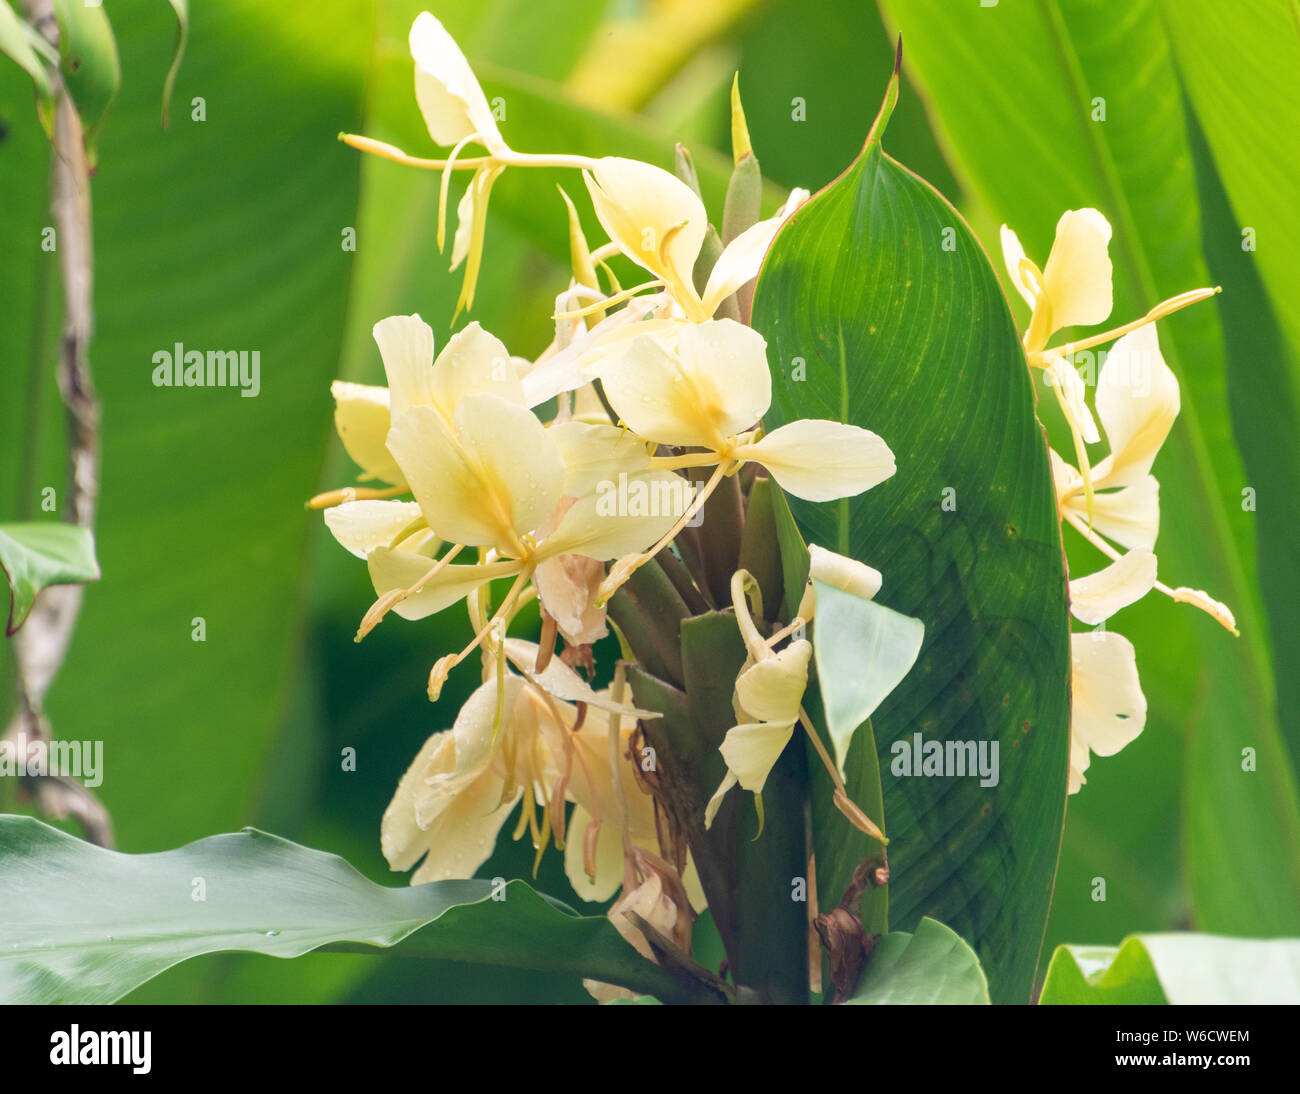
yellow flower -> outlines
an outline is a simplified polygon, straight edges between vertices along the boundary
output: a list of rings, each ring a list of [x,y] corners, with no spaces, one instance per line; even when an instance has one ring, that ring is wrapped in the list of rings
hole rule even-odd
[[[1113,230],[1104,216],[1095,209],[1069,210],[1059,220],[1053,245],[1046,266],[1041,270],[1027,257],[1015,232],[1005,225],[1000,229],[1004,261],[1013,285],[1031,308],[1031,318],[1025,337],[1026,350],[1031,352],[1043,349],[1052,334],[1065,327],[1102,324],[1109,316],[1113,307],[1112,265],[1107,251]]]
[[[488,102],[463,52],[438,20],[428,12],[423,12],[414,21],[409,36],[410,51],[415,64],[415,91],[417,102],[431,136],[439,146],[452,147],[472,140],[497,153],[508,151]]]
[[[706,806],[705,827],[710,827],[727,792],[737,784],[758,798],[773,767],[793,735],[807,683],[812,647],[806,639],[797,639],[775,654],[748,665],[738,675],[735,686],[735,703],[741,722],[728,730],[720,749],[727,764],[727,774]]]
[[[1215,289],[1194,290],[1164,301],[1138,321],[1062,346],[1047,348],[1052,334],[1066,327],[1099,325],[1109,317],[1113,306],[1113,268],[1108,253],[1112,227],[1097,209],[1069,210],[1060,219],[1046,266],[1041,270],[1026,255],[1015,232],[1003,224],[1001,231],[1003,257],[1011,282],[1032,310],[1023,341],[1030,365],[1045,369],[1046,382],[1053,388],[1072,437],[1087,510],[1090,518],[1096,489],[1085,445],[1100,441],[1096,424],[1087,406],[1084,386],[1073,366],[1073,354],[1117,338],[1219,291]]]
[[[1179,384],[1161,356],[1155,325],[1146,324],[1117,340],[1099,375],[1096,406],[1111,453],[1092,468],[1093,501],[1089,515],[1086,484],[1079,471],[1051,452],[1054,477],[1061,517],[1112,559],[1121,558],[1113,544],[1149,553],[1155,545],[1159,526],[1159,486],[1150,469],[1180,410]],[[1137,555],[1109,579],[1123,578],[1127,583],[1119,586],[1121,596],[1150,569],[1151,587],[1179,601],[1195,605],[1237,634],[1232,611],[1202,591],[1183,587],[1172,589],[1154,579],[1155,556]]]
[[[1147,705],[1138,680],[1134,647],[1125,637],[1108,630],[1071,635],[1072,675],[1072,709],[1069,784],[1068,793],[1076,793],[1086,780],[1084,775],[1090,764],[1091,755],[1112,756],[1136,738],[1144,728]]]
[[[647,163],[615,157],[600,158],[584,175],[598,219],[622,254],[650,272],[666,288],[689,321],[701,322],[712,317],[723,302],[757,275],[764,255],[784,220],[808,195],[807,190],[795,190],[775,216],[754,225],[731,241],[717,260],[702,294],[696,292],[692,274],[707,232],[708,216],[702,202],[692,189],[673,174]]]

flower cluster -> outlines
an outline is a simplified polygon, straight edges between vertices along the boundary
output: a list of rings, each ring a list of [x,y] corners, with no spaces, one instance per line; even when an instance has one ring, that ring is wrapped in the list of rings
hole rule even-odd
[[[438,242],[444,243],[450,178],[457,169],[474,172],[458,208],[450,264],[466,268],[459,308],[472,307],[492,186],[503,170],[545,166],[578,169],[607,241],[593,249],[566,194],[574,277],[556,302],[554,342],[533,362],[518,357],[476,323],[469,323],[436,351],[434,333],[417,315],[389,317],[373,327],[388,386],[335,383],[336,427],[364,482],[314,499],[339,543],[366,562],[377,598],[358,629],[358,641],[391,612],[415,621],[464,602],[473,625],[472,641],[433,664],[427,691],[436,700],[454,667],[477,652],[482,678],[450,729],[430,738],[403,779],[382,823],[382,850],[395,870],[417,867],[412,882],[472,875],[490,853],[502,824],[522,802],[516,838],[529,831],[538,854],[553,839],[579,896],[601,901],[624,889],[614,917],[621,930],[636,931],[619,909],[633,908],[671,938],[702,904],[691,863],[662,845],[637,739],[639,723],[659,716],[630,704],[621,663],[609,688],[593,688],[592,645],[608,632],[607,605],[639,568],[674,551],[674,541],[730,478],[766,475],[790,493],[816,502],[858,495],[894,473],[894,457],[883,440],[862,428],[831,421],[802,420],[764,431],[773,388],[764,338],[747,324],[749,287],[778,228],[808,195],[796,190],[772,218],[751,220],[729,224],[724,247],[692,182],[649,164],[626,159],[519,153],[507,146],[469,64],[438,21],[426,12],[410,31],[416,98],[434,142],[451,149],[444,160],[419,160],[367,138],[346,138],[355,147],[442,173]],[[757,633],[737,593],[737,616],[752,654],[736,692],[751,722],[733,729],[722,749],[734,782],[756,793],[800,717],[810,646],[789,628],[767,639]],[[758,178],[736,95],[737,179]],[[536,600],[543,621],[540,645],[511,635],[522,609]],[[620,254],[650,276],[629,289],[616,282],[609,263]],[[841,808],[857,823],[873,828],[846,800]],[[461,157],[468,144],[482,146],[483,156]]]
[[[1134,740],[1144,728],[1146,711],[1132,643],[1103,626],[1113,614],[1154,590],[1202,609],[1236,635],[1235,619],[1229,609],[1200,590],[1169,587],[1158,580],[1154,548],[1159,526],[1159,486],[1150,470],[1180,411],[1179,383],[1161,355],[1155,321],[1187,305],[1211,297],[1218,289],[1191,290],[1159,305],[1138,320],[1109,331],[1055,347],[1046,344],[1063,327],[1099,325],[1109,318],[1113,304],[1109,222],[1095,209],[1069,210],[1060,219],[1048,261],[1041,270],[1027,257],[1014,231],[1002,226],[1003,255],[1010,280],[1032,310],[1023,340],[1030,365],[1039,368],[1055,393],[1073,441],[1074,464],[1050,451],[1060,518],[1112,561],[1098,572],[1069,580],[1072,615],[1098,630],[1072,634],[1073,699],[1069,792],[1080,790],[1093,754],[1110,757]],[[1114,342],[1096,378],[1095,419],[1086,402],[1086,386],[1074,365],[1074,355],[1109,342]],[[1103,432],[1110,453],[1093,466],[1087,447],[1101,442]]]

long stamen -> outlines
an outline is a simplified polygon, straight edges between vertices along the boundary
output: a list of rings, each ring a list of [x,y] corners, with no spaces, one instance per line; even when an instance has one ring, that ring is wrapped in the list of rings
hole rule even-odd
[[[452,669],[482,644],[499,620],[507,620],[513,610],[516,598],[524,583],[531,575],[531,567],[518,574],[502,605],[459,653],[445,655],[436,662],[430,672],[428,691],[430,701],[436,702]],[[481,567],[485,569],[496,567],[514,568],[517,563],[505,562]]]
[[[372,500],[389,498],[409,492],[409,487],[405,483],[385,488],[346,487],[321,493],[311,498],[307,504],[308,509],[319,510],[358,500]]]
[[[443,170],[440,186],[436,240],[439,253],[445,250],[446,216],[451,176],[456,166],[455,162],[461,150],[471,141],[475,139],[475,135],[471,134],[454,146],[449,155]]]
[[[343,143],[358,150],[398,163],[423,169],[440,170],[450,168],[456,170],[473,170],[496,162],[495,158],[491,156],[455,160],[451,159],[428,159],[411,156],[395,146],[391,144],[357,134],[340,133],[338,139]]]
[[[1154,307],[1143,317],[1106,332],[1044,351],[1034,355],[1041,358],[1044,353],[1068,357],[1075,353],[1107,343],[1150,323],[1165,317],[1193,304],[1212,297],[1222,291],[1219,286],[1187,291],[1171,298]]]
[[[694,518],[723,479],[729,460],[723,460],[706,483],[696,494],[690,505],[669,531],[648,551],[619,559],[611,568],[610,572],[601,584],[597,592],[596,603],[598,607],[604,606],[619,588],[631,577],[633,573],[669,544],[678,533]]]
[[[390,590],[378,598],[362,619],[354,640],[359,642],[376,626],[391,609],[409,597],[421,591],[427,583],[445,568],[463,550],[463,545],[456,544],[417,581],[407,588]]]
[[[664,281],[654,279],[644,283],[616,293],[611,296],[601,296],[596,302],[577,309],[556,313],[550,318],[557,320],[581,318],[599,311],[603,311],[632,297],[648,289],[664,287]]]
[[[1205,612],[1236,636],[1240,633],[1236,626],[1233,614],[1223,603],[1214,600],[1202,591],[1185,587],[1171,588],[1158,580],[1152,587],[1157,591],[1168,596],[1176,602],[1189,604]],[[1114,561],[1118,561],[1122,557],[1121,553],[1093,530],[1082,522],[1078,516],[1067,509],[1062,508],[1064,518],[1092,544]]]
[[[890,841],[880,829],[850,797],[836,766],[819,737],[805,710],[800,706],[799,715],[800,723],[831,778],[834,786],[834,804],[858,829],[885,845]]]

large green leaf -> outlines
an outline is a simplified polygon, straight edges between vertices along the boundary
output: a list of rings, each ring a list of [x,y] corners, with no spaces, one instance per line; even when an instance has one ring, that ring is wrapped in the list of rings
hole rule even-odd
[[[776,238],[758,282],[753,321],[768,341],[774,391],[769,427],[800,417],[837,419],[875,430],[892,446],[899,468],[894,478],[858,497],[827,505],[791,502],[807,539],[875,565],[885,576],[880,602],[924,622],[926,637],[917,664],[872,718],[883,771],[885,828],[890,837],[890,922],[907,929],[929,914],[950,924],[975,945],[998,999],[1026,1000],[1048,907],[1063,817],[1068,737],[1069,667],[1064,573],[1053,491],[1024,355],[989,261],[954,209],[928,185],[883,153],[879,138],[895,89],[859,158],[838,180],[803,207]],[[998,742],[1001,780],[987,789],[971,777],[894,777],[887,771],[891,746],[919,732],[930,742]]]
[[[671,976],[636,953],[605,917],[582,917],[517,881],[497,886],[489,880],[446,881],[405,888],[384,888],[366,880],[342,859],[254,830],[211,837],[172,851],[127,856],[86,843],[30,818],[0,815],[0,886],[6,894],[0,962],[0,1001],[7,1003],[109,1003],[178,962],[222,950],[250,951],[278,957],[296,957],[319,948],[390,947],[404,941],[405,954],[570,973],[615,983],[674,1002],[688,997]]]
[[[0,525],[0,567],[5,573],[11,592],[11,601],[7,619],[6,634],[12,635],[23,622],[30,611],[38,593],[46,586],[94,581],[101,576],[95,558],[93,535],[88,530],[69,524],[47,522]]]
[[[1200,934],[1151,934],[1130,936],[1118,947],[1059,946],[1053,956],[1039,1000],[1040,1004],[1300,1004],[1300,940],[1244,940]]]
[[[953,930],[925,916],[913,932],[892,932],[881,936],[854,995],[846,1003],[853,1005],[965,1005],[990,1003],[988,984],[974,951]]]
[[[1291,605],[1300,594],[1300,576],[1293,563],[1300,541],[1300,446],[1294,442],[1300,425],[1300,284],[1286,247],[1275,243],[1300,235],[1300,210],[1293,199],[1291,182],[1300,168],[1296,143],[1283,136],[1300,126],[1300,21],[1281,3],[1248,3],[1227,11],[1199,2],[1165,6],[1181,80],[1187,95],[1188,130],[1200,197],[1205,258],[1215,281],[1225,289],[1219,301],[1233,422],[1256,508],[1259,581],[1272,637],[1278,709],[1294,768],[1300,768],[1300,639]],[[1225,13],[1232,18],[1231,33],[1223,23]]]
[[[100,143],[101,163],[93,184],[96,264],[96,335],[89,354],[103,408],[103,470],[96,545],[106,579],[89,592],[67,662],[48,699],[52,721],[67,735],[103,738],[107,760],[103,794],[123,847],[146,850],[247,824],[264,778],[280,793],[311,785],[316,753],[305,744],[270,761],[267,743],[287,711],[299,638],[302,560],[309,518],[302,501],[313,492],[332,426],[329,400],[354,254],[340,248],[341,230],[355,221],[357,159],[334,136],[359,121],[368,43],[339,29],[367,24],[365,0],[334,0],[305,9],[241,1],[196,8],[186,70],[206,108],[205,121],[189,103],[165,135],[158,124],[158,78],[127,81]],[[53,414],[5,399],[0,451],[20,507],[66,474],[57,394]],[[185,349],[259,352],[261,393],[245,399],[237,388],[158,388],[152,382],[153,354]],[[138,72],[163,74],[170,58],[177,24],[167,3],[123,0],[113,5],[114,28]],[[37,376],[53,372],[48,347],[60,312],[39,293],[21,288],[4,335]],[[42,203],[23,199],[3,284],[48,277],[57,286],[58,254],[41,251]],[[34,121],[14,114],[0,152],[0,173],[48,175],[47,161],[28,154],[41,135]]]
[[[1220,324],[1214,305],[1204,304],[1160,323],[1161,347],[1183,388],[1182,413],[1155,471],[1161,485],[1162,534],[1157,546],[1163,580],[1207,589],[1234,608],[1243,637],[1235,641],[1207,618],[1153,596],[1115,620],[1115,628],[1134,640],[1149,706],[1147,731],[1126,756],[1094,765],[1071,817],[1059,908],[1075,930],[1093,935],[1102,921],[1118,936],[1124,921],[1090,896],[1094,878],[1133,879],[1132,892],[1167,874],[1181,817],[1183,854],[1200,924],[1215,930],[1263,933],[1294,931],[1300,924],[1300,805],[1278,714],[1293,732],[1299,712],[1276,704],[1268,635],[1253,570],[1255,514],[1242,508],[1242,488],[1254,481],[1243,472],[1229,418]],[[1097,207],[1112,221],[1116,322],[1135,318],[1162,299],[1211,281],[1200,251],[1199,204],[1179,82],[1163,16],[1180,5],[1141,0],[1125,7],[1121,33],[1098,0],[1005,1],[991,9],[932,0],[881,3],[906,42],[907,56],[961,181],[1019,233],[1030,256],[1045,259],[1060,213],[1069,208]],[[1142,914],[1176,921],[1177,892],[1153,891]],[[1300,498],[1270,497],[1286,524],[1300,520]],[[1123,771],[1151,774],[1152,793],[1136,796]],[[1085,572],[1097,568],[1097,555],[1071,548],[1072,564]],[[1295,650],[1279,650],[1278,674],[1296,677]],[[1272,143],[1250,149],[1255,158],[1274,156]],[[1272,418],[1250,421],[1251,430],[1274,430]],[[1208,30],[1216,51],[1233,37]],[[1234,26],[1250,21],[1239,6],[1231,7]],[[1295,437],[1281,431],[1275,444],[1292,447]],[[1255,757],[1254,770],[1242,769],[1246,748]],[[1221,73],[1228,61],[1216,53],[1210,64]],[[1181,791],[1165,784],[1181,770]]]

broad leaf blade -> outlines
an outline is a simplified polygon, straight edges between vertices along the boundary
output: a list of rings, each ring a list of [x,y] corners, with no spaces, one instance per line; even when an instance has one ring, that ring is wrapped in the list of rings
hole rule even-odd
[[[1242,508],[1242,485],[1257,481],[1242,469],[1229,415],[1220,323],[1214,304],[1202,304],[1160,323],[1161,350],[1182,385],[1182,412],[1154,472],[1160,482],[1161,534],[1156,546],[1162,581],[1207,589],[1235,611],[1242,635],[1237,640],[1191,609],[1151,595],[1115,620],[1114,628],[1133,640],[1149,705],[1146,732],[1119,760],[1160,788],[1166,772],[1181,771],[1184,786],[1135,801],[1131,785],[1096,764],[1073,810],[1061,880],[1070,897],[1059,904],[1078,929],[1096,930],[1100,914],[1117,934],[1124,920],[1086,897],[1092,877],[1132,874],[1141,887],[1187,863],[1199,923],[1211,929],[1259,934],[1294,932],[1300,925],[1300,798],[1284,737],[1297,735],[1296,709],[1276,701],[1270,653],[1278,655],[1277,676],[1295,680],[1296,644],[1271,650],[1254,567],[1255,514]],[[1199,115],[1206,86],[1235,78],[1220,50],[1250,50],[1234,38],[1252,23],[1243,11],[1142,0],[1128,6],[1121,35],[1092,0],[1049,0],[984,8],[928,0],[886,1],[881,5],[906,40],[908,60],[963,185],[1019,233],[1030,257],[1046,259],[1054,226],[1064,210],[1097,207],[1113,222],[1114,321],[1134,319],[1162,299],[1212,282],[1199,249],[1200,212],[1178,76],[1213,54],[1213,71],[1197,71]],[[1249,168],[1247,160],[1292,155],[1250,136],[1273,104],[1257,103],[1238,135],[1249,144],[1230,159],[1234,176]],[[1203,16],[1207,32],[1198,58],[1172,50],[1165,19],[1177,8],[1179,26]],[[1258,207],[1273,238],[1286,239],[1286,192]],[[1176,923],[1181,895],[1170,878],[1146,905]],[[1290,48],[1280,42],[1250,60],[1253,87],[1275,81],[1266,58]],[[1281,494],[1270,501],[1290,524],[1300,520],[1300,499]],[[1097,569],[1098,555],[1069,545],[1081,573]],[[1284,158],[1259,178],[1286,176]],[[1182,847],[1161,834],[1176,832],[1181,809]],[[1281,427],[1277,444],[1290,447],[1295,440]],[[1246,748],[1255,759],[1254,771],[1242,770]]]
[[[74,525],[48,522],[0,525],[0,565],[7,578],[11,594],[6,633],[10,636],[20,627],[30,611],[38,593],[47,586],[95,581],[100,577],[92,534],[86,529]]]
[[[841,774],[855,733],[904,678],[917,659],[924,637],[924,623],[814,578],[817,601],[813,638],[818,678],[827,725]]]
[[[931,188],[888,157],[874,139],[844,175],[801,208],[777,237],[760,276],[754,307],[755,326],[767,337],[775,387],[769,427],[800,417],[838,419],[874,430],[892,446],[899,468],[894,478],[856,498],[820,507],[794,500],[792,508],[807,538],[871,564],[885,574],[881,602],[924,622],[926,638],[917,664],[872,719],[882,762],[893,744],[919,731],[934,741],[998,742],[1002,777],[997,787],[983,790],[973,778],[883,778],[891,871],[890,921],[907,928],[929,913],[955,926],[978,950],[998,999],[1027,999],[1050,895],[1064,810],[1068,733],[1069,664],[1064,572],[1053,490],[1026,363],[1009,312],[988,259],[956,212]]]
[[[1040,1004],[1292,1004],[1300,1003],[1300,939],[1263,940],[1230,938],[1201,934],[1167,934],[1132,935],[1119,947],[1060,946],[1054,954],[1040,998]]]
[[[928,917],[921,920],[914,933],[892,932],[881,936],[854,996],[846,1001],[850,1005],[974,1005],[991,1003],[988,984],[974,951],[951,929]]]
[[[367,881],[342,859],[252,829],[208,838],[168,852],[126,856],[81,841],[28,817],[0,817],[0,886],[6,894],[0,967],[0,1000],[6,1003],[108,1003],[182,960],[229,949],[292,958],[327,945],[340,949],[393,946],[404,940],[410,954],[565,972],[607,980],[672,1000],[682,997],[673,979],[636,953],[604,917],[582,917],[515,880],[498,889],[486,880],[447,881],[406,888],[386,888]]]

